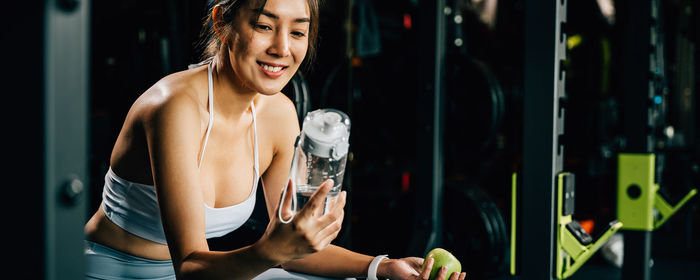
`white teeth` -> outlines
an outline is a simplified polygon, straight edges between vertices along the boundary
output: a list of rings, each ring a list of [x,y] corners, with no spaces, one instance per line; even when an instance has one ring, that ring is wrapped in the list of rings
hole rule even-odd
[[[264,70],[272,72],[276,72],[281,71],[283,67],[278,66],[276,67],[265,64],[261,64]]]

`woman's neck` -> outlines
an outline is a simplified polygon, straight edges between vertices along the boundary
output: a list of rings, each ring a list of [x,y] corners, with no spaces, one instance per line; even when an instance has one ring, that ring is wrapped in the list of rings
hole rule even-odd
[[[212,62],[212,73],[214,101],[214,111],[223,118],[235,121],[239,120],[243,115],[249,112],[250,104],[256,97],[258,93],[248,87],[246,87],[233,70],[227,58],[216,56]]]

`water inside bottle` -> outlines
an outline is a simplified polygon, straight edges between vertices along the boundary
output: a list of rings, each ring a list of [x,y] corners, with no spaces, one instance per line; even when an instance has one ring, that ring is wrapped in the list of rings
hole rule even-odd
[[[295,209],[296,212],[300,211],[303,207],[310,199],[313,194],[320,186],[306,185],[301,185],[296,187],[296,191],[297,209]],[[338,195],[341,189],[341,185],[336,185],[329,192],[326,197],[325,201],[324,210],[324,215],[328,210],[331,206],[331,203],[336,201]]]

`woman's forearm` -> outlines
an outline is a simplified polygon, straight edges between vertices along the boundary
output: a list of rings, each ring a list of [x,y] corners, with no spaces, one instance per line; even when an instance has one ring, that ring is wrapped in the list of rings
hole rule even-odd
[[[365,277],[370,263],[373,257],[353,252],[349,250],[333,245],[331,245],[320,251],[301,259],[293,260],[285,263],[281,266],[287,270],[329,277],[343,278],[352,277]]]
[[[208,251],[202,252],[195,252],[186,257],[181,263],[179,271],[177,271],[178,279],[250,279],[263,272],[271,268],[279,266],[283,262],[278,256],[272,255],[274,251],[264,247],[264,244],[257,243],[236,250],[223,252]]]

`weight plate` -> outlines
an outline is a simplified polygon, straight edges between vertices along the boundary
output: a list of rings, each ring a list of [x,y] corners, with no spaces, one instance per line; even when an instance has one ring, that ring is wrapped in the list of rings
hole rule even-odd
[[[477,278],[498,274],[502,273],[505,266],[507,237],[506,228],[503,218],[497,206],[483,189],[477,186],[468,186],[461,184],[446,184],[443,207],[444,239],[444,247],[455,255],[461,262],[465,271]]]

